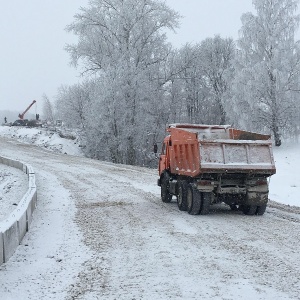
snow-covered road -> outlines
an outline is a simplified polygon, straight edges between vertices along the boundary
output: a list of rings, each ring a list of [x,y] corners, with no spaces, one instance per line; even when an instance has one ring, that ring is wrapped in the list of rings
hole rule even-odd
[[[38,205],[30,231],[10,261],[0,267],[0,299],[164,299],[300,299],[300,248],[299,244],[300,228],[300,209],[271,203],[264,216],[246,216],[221,205],[214,207],[210,214],[205,216],[193,216],[178,210],[175,200],[171,204],[161,203],[159,189],[156,185],[157,171],[142,168],[110,164],[79,157],[51,153],[36,147],[0,137],[1,148],[0,154],[27,162],[32,165],[36,173],[36,181],[38,188]]]

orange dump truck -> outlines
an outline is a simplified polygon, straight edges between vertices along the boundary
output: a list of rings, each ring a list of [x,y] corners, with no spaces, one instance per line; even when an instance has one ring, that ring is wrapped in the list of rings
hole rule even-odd
[[[165,137],[159,160],[159,177],[158,184],[161,188],[161,197],[163,202],[170,202],[173,196],[177,196],[177,203],[180,210],[187,210],[190,215],[207,214],[212,204],[224,202],[234,210],[241,209],[245,215],[263,215],[267,206],[269,189],[267,178],[276,172],[272,150],[271,136],[235,129],[227,125],[204,125],[182,124],[171,124],[167,129],[169,135]]]

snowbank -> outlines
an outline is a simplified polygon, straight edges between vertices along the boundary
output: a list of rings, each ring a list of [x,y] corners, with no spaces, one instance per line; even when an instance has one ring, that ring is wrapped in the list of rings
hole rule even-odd
[[[274,154],[276,169],[276,174],[270,178],[270,191],[269,198],[274,201],[285,204],[293,206],[300,206],[300,174],[299,170],[300,162],[300,144],[294,143],[288,143],[278,147],[274,147]]]
[[[83,156],[76,133],[68,132],[63,132],[62,129],[53,127],[54,128],[31,128],[21,127],[11,126],[13,127],[5,126],[0,126],[0,135],[6,137],[17,139],[19,141],[24,143],[33,144],[47,149],[55,152],[79,156]]]

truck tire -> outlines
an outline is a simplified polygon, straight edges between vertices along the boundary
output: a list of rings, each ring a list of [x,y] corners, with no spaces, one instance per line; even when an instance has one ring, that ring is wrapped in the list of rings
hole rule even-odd
[[[172,194],[170,194],[169,189],[169,175],[166,173],[165,173],[161,180],[161,196],[162,202],[167,203],[171,202],[172,198]]]
[[[237,211],[238,209],[237,205],[236,204],[233,204],[229,205],[231,210],[233,211]]]
[[[256,214],[257,208],[257,206],[255,205],[243,205],[242,208],[243,213],[246,215],[252,215]]]
[[[257,206],[257,207],[256,213],[254,214],[259,215],[263,215],[264,214],[266,210],[267,204],[263,204],[265,205]]]
[[[202,200],[201,202],[201,193],[195,188],[190,184],[188,184],[187,191],[187,210],[189,214],[194,215],[198,215],[200,212]]]
[[[205,215],[209,213],[209,209],[211,202],[211,193],[209,192],[203,192],[201,193],[202,195],[202,201],[200,213],[201,215]]]
[[[187,209],[187,191],[188,183],[185,181],[179,181],[178,183],[178,187],[177,204],[180,211],[186,211]]]

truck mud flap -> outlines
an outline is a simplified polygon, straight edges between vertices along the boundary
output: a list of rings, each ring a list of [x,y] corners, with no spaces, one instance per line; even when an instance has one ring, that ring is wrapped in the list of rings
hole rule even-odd
[[[250,192],[249,191],[246,195],[245,203],[243,204],[250,205],[255,205],[259,206],[262,205],[267,204],[268,200],[268,193]]]

